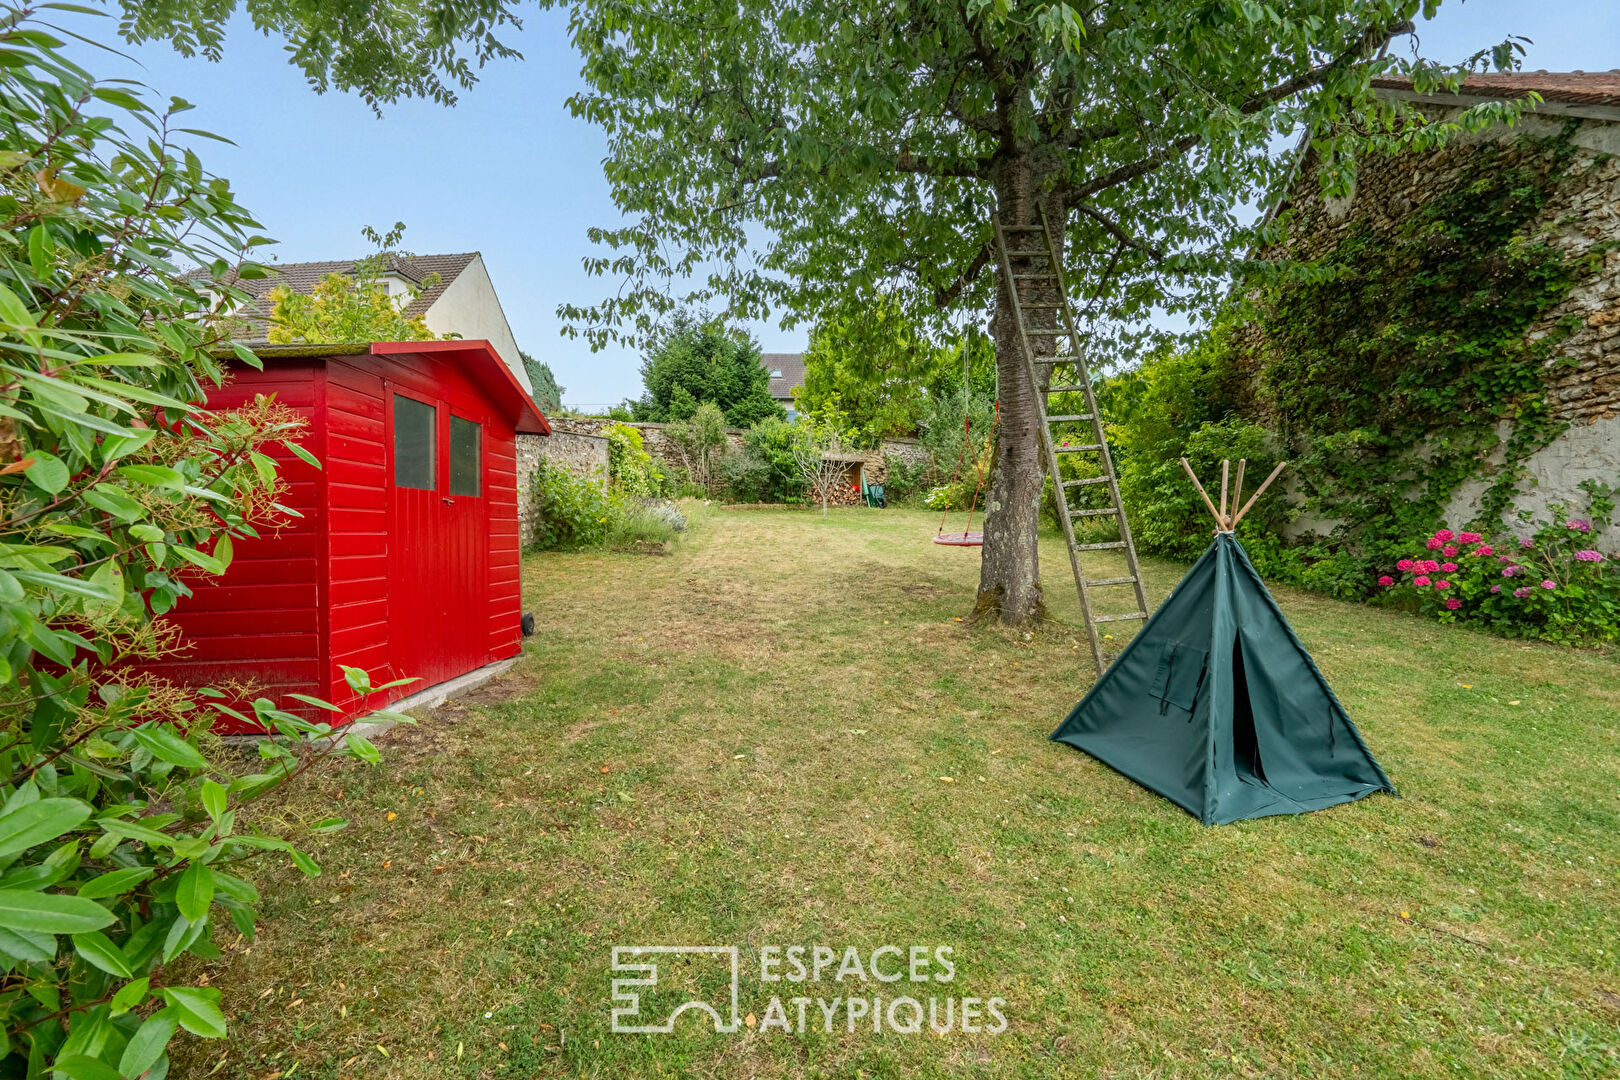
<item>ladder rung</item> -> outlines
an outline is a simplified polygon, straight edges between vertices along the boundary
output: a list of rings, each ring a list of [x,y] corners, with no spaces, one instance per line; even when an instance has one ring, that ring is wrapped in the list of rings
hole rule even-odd
[[[1001,229],[1005,232],[1043,232],[1045,227],[1037,225],[1017,225],[1007,226],[1003,225]]]
[[[1070,519],[1086,517],[1092,517],[1116,514],[1118,511],[1112,508],[1070,510]]]
[[[1078,444],[1074,445],[1059,446],[1054,448],[1054,452],[1059,454],[1066,453],[1094,452],[1102,449],[1102,444]]]
[[[1120,584],[1133,583],[1137,580],[1135,576],[1124,576],[1119,577],[1086,581],[1085,586],[1090,587],[1110,586]]]
[[[1106,623],[1120,621],[1143,619],[1148,618],[1148,613],[1143,611],[1139,611],[1132,613],[1099,617],[1092,620],[1094,624]]]
[[[1125,541],[1112,541],[1108,542],[1083,544],[1076,545],[1076,550],[1093,550],[1118,549],[1126,547]]]
[[[1049,387],[1047,391],[1048,395],[1055,394],[1078,392],[1085,391],[1085,386],[1078,384]]]
[[[1063,482],[1063,487],[1067,488],[1097,484],[1107,482],[1108,476],[1085,478]]]
[[[1016,274],[1012,275],[1015,280],[1032,280],[1056,282],[1055,274],[1049,273],[1031,274]]]
[[[1039,249],[1035,250],[1009,250],[1006,254],[1011,258],[1024,258],[1049,257],[1049,253],[1044,249]]]
[[[1048,416],[1046,421],[1049,423],[1072,422],[1085,421],[1093,419],[1093,414],[1068,414],[1064,415]]]
[[[1070,331],[1065,329],[1055,330],[1026,329],[1024,332],[1027,336],[1056,337],[1066,336],[1070,334]]]
[[[1066,306],[1060,303],[1042,303],[1020,302],[1020,308],[1024,310],[1060,310]]]
[[[1036,358],[1033,363],[1053,366],[1065,364],[1071,364],[1080,363],[1079,358],[1071,356],[1060,356],[1058,357]]]

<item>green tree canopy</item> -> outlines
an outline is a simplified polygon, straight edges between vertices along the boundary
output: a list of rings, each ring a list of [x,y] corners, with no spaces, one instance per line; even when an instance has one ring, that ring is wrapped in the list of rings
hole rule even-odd
[[[355,261],[355,274],[331,273],[316,284],[311,294],[297,293],[279,285],[270,291],[272,310],[266,337],[276,344],[303,343],[320,344],[428,340],[436,339],[422,315],[406,313],[421,291],[437,283],[437,275],[428,275],[421,285],[411,285],[399,296],[391,295],[382,278],[393,258],[404,253],[395,250],[405,227],[398,222],[387,234],[380,233],[368,226],[361,232],[379,248],[374,254]]]
[[[941,366],[955,358],[954,350],[938,346],[907,319],[897,304],[884,300],[861,312],[831,314],[813,328],[805,358],[804,384],[794,397],[800,410],[813,413],[837,400],[860,441],[872,444],[888,435],[913,435],[925,411],[927,390],[939,378]]]
[[[756,319],[784,309],[789,320],[860,311],[890,297],[921,326],[953,325],[963,309],[998,313],[991,323],[1001,374],[1004,425],[985,528],[981,596],[1008,622],[1025,622],[1041,610],[1035,547],[1042,473],[1031,396],[991,241],[991,214],[1020,227],[1051,220],[1070,287],[1114,324],[1140,322],[1156,306],[1190,310],[1208,303],[1257,235],[1236,212],[1244,202],[1266,202],[1292,167],[1271,150],[1280,134],[1307,131],[1331,187],[1343,189],[1361,153],[1434,142],[1453,126],[1432,122],[1409,101],[1377,95],[1373,76],[1404,72],[1419,92],[1456,84],[1462,75],[1390,46],[1439,0],[1119,0],[1087,4],[916,0],[574,0],[573,27],[587,85],[572,107],[608,133],[607,175],[626,224],[591,234],[610,250],[587,268],[620,279],[607,301],[560,311],[595,341],[643,335],[676,305],[723,297],[733,316]],[[1470,110],[1469,123],[1511,117],[1520,105],[1493,102]],[[671,278],[703,276],[684,297],[669,289]],[[1511,64],[1512,45],[1504,42],[1488,59]]]
[[[552,371],[547,363],[539,361],[526,352],[519,351],[521,359],[532,385],[532,397],[543,413],[551,414],[560,410],[564,389],[558,384]]]
[[[629,404],[637,421],[662,422],[688,420],[702,403],[714,402],[731,426],[746,427],[768,417],[784,417],[786,411],[769,395],[769,376],[763,367],[758,346],[747,334],[726,327],[710,315],[678,312],[668,326],[656,335],[641,367],[644,389],[642,398]]]
[[[130,42],[167,41],[183,55],[221,60],[228,21],[240,7],[257,31],[286,39],[290,61],[303,72],[312,88],[323,93],[332,87],[357,93],[374,108],[406,98],[425,98],[444,104],[455,104],[456,88],[469,89],[477,80],[475,71],[490,61],[520,56],[496,36],[503,28],[520,29],[512,0],[254,0],[102,0],[120,13],[120,32]]]

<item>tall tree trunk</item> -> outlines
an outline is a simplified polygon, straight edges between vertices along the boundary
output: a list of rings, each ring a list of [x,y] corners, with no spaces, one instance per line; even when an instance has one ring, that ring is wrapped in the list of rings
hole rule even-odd
[[[1047,617],[1040,582],[1037,540],[1044,483],[1044,470],[1036,408],[1009,293],[1014,284],[1001,274],[998,260],[998,292],[991,330],[995,347],[1000,399],[1000,423],[985,511],[980,585],[973,616],[991,618],[1013,626],[1024,626]],[[1006,163],[995,181],[1004,225],[1039,225],[1038,206],[1044,203],[1061,259],[1065,215],[1060,198],[1040,192],[1043,170],[1027,158],[1016,158]],[[1033,328],[1056,328],[1058,314],[1048,308],[1026,313],[1026,323]],[[1052,354],[1058,342],[1054,337],[1038,337],[1029,342],[1036,358]],[[1009,249],[1035,248],[1038,232],[1008,235]],[[1013,273],[1037,272],[1046,266],[1045,260],[1012,259]],[[1057,291],[1024,289],[1019,298],[1054,302]],[[1045,386],[1045,369],[1037,366],[1036,375]]]

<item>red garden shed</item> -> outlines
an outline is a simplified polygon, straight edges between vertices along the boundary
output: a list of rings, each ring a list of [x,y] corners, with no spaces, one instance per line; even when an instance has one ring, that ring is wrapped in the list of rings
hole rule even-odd
[[[239,541],[227,574],[203,582],[169,614],[191,647],[151,670],[194,686],[253,681],[273,700],[293,691],[324,698],[345,710],[338,722],[518,653],[520,633],[519,546],[515,454],[516,433],[550,434],[550,425],[492,347],[485,341],[453,340],[352,345],[259,347],[262,372],[233,361],[233,380],[210,396],[210,408],[232,408],[269,393],[310,420],[304,446],[324,464],[318,470],[288,455],[282,462],[288,505],[303,515],[255,540]],[[339,665],[366,668],[376,683],[413,675],[418,681],[361,701],[349,690]]]

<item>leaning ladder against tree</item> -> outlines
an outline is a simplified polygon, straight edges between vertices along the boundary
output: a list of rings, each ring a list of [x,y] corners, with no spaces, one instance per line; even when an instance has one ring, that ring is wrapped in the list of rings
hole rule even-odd
[[[1037,225],[1003,225],[999,211],[993,215],[996,248],[1030,387],[1045,468],[1052,481],[1055,514],[1066,545],[1094,664],[1099,677],[1108,664],[1097,627],[1106,623],[1147,618],[1148,607],[1137,558],[1094,393],[1075,314],[1069,300],[1062,265],[1042,207]],[[1132,584],[1137,608],[1125,614],[1095,615],[1088,589]],[[1082,551],[1123,550],[1128,571],[1124,576],[1087,578]],[[1118,540],[1079,544],[1074,531],[1074,520],[1110,516],[1117,524]],[[1093,455],[1100,475],[1065,480],[1058,464],[1060,454]],[[1080,508],[1070,505],[1069,491],[1100,485],[1108,497],[1108,506]],[[1054,395],[1081,395],[1083,412],[1051,413]],[[1035,247],[1009,248],[1008,234],[1033,238]],[[1034,326],[1029,316],[1042,310],[1058,317],[1038,317]],[[1060,351],[1066,337],[1069,351]]]

